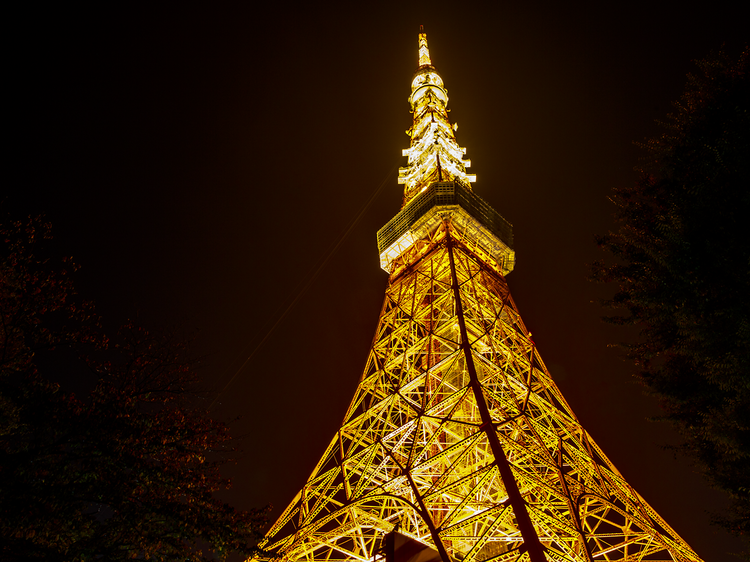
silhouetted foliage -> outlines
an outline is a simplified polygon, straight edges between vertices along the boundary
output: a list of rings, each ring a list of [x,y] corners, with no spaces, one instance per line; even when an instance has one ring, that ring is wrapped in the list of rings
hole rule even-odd
[[[644,145],[650,155],[638,183],[614,191],[619,231],[596,238],[599,245],[617,258],[613,262],[593,264],[594,279],[617,283],[620,289],[605,305],[628,312],[606,318],[615,324],[635,324],[641,329],[638,342],[625,344],[629,356],[637,363],[640,379],[658,399],[665,418],[675,424],[685,439],[681,449],[694,458],[711,484],[727,492],[732,500],[730,512],[717,515],[717,522],[735,534],[747,536],[750,526],[750,90],[748,72],[750,53],[746,48],[736,63],[723,54],[698,62],[699,74],[689,75],[686,89],[664,127],[664,132]]]
[[[213,497],[213,492],[227,488],[229,483],[218,471],[232,452],[228,429],[189,402],[196,379],[194,365],[187,357],[185,343],[169,335],[157,337],[132,324],[125,325],[111,342],[104,335],[91,306],[77,300],[70,277],[75,268],[69,260],[56,267],[34,254],[50,228],[36,219],[0,228],[0,242],[3,246],[0,297],[0,507],[0,558],[18,560],[111,560],[139,558],[158,560],[191,560],[223,558],[230,552],[251,554],[266,522],[266,509],[239,511]],[[60,377],[59,369],[72,369],[71,352],[80,360],[76,363],[92,375],[92,391],[81,397],[62,390],[53,380]]]

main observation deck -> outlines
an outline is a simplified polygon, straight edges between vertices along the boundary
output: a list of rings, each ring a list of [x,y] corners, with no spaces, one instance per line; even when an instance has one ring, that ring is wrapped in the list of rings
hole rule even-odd
[[[390,274],[393,269],[393,262],[407,251],[415,242],[426,238],[436,230],[443,222],[450,221],[458,231],[463,233],[464,240],[470,240],[496,263],[500,265],[501,273],[505,276],[513,270],[515,263],[515,253],[512,248],[513,240],[512,225],[480,197],[459,182],[435,182],[414,198],[392,219],[378,231],[377,238],[381,268]]]

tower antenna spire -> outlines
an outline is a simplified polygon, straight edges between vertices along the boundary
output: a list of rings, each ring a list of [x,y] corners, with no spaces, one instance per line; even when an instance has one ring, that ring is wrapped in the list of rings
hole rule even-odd
[[[470,184],[476,180],[476,175],[465,172],[472,162],[464,157],[466,150],[457,143],[447,109],[448,93],[443,80],[431,61],[427,39],[423,26],[421,26],[418,38],[419,50],[419,65],[412,81],[409,101],[414,122],[408,133],[411,139],[409,148],[403,150],[403,155],[408,157],[407,166],[399,169],[399,183],[404,185],[404,207],[436,181],[454,181],[471,190]]]
[[[420,24],[419,41],[419,68],[432,65],[426,35],[424,31],[424,27]]]

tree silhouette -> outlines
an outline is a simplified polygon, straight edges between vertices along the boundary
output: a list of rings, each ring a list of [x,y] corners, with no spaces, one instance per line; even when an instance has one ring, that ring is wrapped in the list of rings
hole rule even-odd
[[[717,521],[733,533],[747,536],[750,523],[750,90],[748,74],[749,51],[746,47],[737,62],[722,54],[698,62],[699,73],[688,76],[687,86],[660,135],[644,144],[649,156],[637,184],[614,191],[619,230],[596,238],[599,245],[616,259],[594,263],[593,273],[596,280],[616,283],[620,289],[606,305],[627,312],[606,318],[615,324],[634,324],[640,328],[640,340],[624,345],[639,369],[639,378],[658,399],[665,418],[676,426],[684,438],[681,449],[695,459],[709,483],[727,492],[732,500],[730,512],[717,515]]]
[[[68,259],[56,266],[38,256],[40,244],[49,236],[49,227],[36,219],[23,223],[14,222],[0,231],[0,239],[4,246],[0,295],[0,481],[0,553],[4,559],[87,560],[145,558],[160,560],[225,558],[231,551],[250,556],[266,522],[266,508],[240,512],[212,496],[230,484],[219,472],[233,452],[228,428],[191,403],[192,391],[196,384],[195,363],[188,358],[185,343],[170,335],[156,336],[128,322],[111,342],[104,334],[92,306],[77,299],[70,276],[76,268]],[[54,380],[85,375],[91,378],[91,391],[80,397],[65,391]]]

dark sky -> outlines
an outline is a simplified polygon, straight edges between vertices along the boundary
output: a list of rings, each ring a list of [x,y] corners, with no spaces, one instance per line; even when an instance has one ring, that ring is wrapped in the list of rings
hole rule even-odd
[[[58,244],[80,264],[78,291],[94,300],[112,326],[136,315],[149,326],[177,324],[197,333],[197,352],[207,355],[202,372],[208,387],[222,388],[309,279],[381,183],[387,184],[288,315],[218,400],[216,411],[243,439],[244,458],[231,469],[234,487],[226,497],[242,508],[273,503],[277,515],[300,487],[340,423],[358,380],[374,330],[388,276],[379,269],[374,233],[400,209],[401,189],[395,179],[411,118],[406,100],[417,63],[417,31],[424,24],[434,64],[446,82],[458,137],[479,177],[474,189],[514,225],[518,268],[508,277],[513,295],[544,359],[580,420],[632,485],[708,561],[731,560],[723,551],[738,544],[709,525],[708,509],[721,510],[722,497],[706,487],[687,462],[663,448],[676,438],[666,426],[644,421],[659,411],[630,375],[633,369],[608,345],[628,338],[623,329],[602,324],[598,300],[613,290],[587,282],[588,264],[599,256],[592,237],[612,227],[611,187],[632,183],[641,151],[634,143],[653,135],[683,87],[691,62],[723,44],[735,56],[748,38],[746,20],[724,0],[692,8],[683,2],[601,3],[443,2],[356,4],[178,3],[153,9],[107,3],[107,8],[28,8],[15,19],[9,69],[13,102],[5,107],[15,128],[3,207],[16,216],[44,211],[54,225]]]

